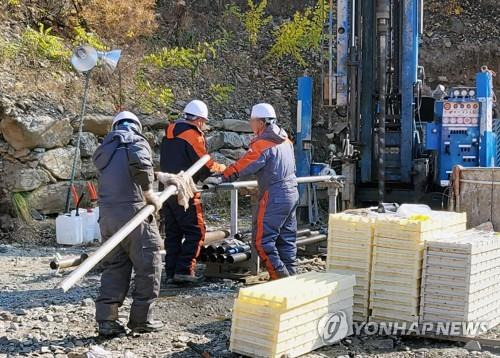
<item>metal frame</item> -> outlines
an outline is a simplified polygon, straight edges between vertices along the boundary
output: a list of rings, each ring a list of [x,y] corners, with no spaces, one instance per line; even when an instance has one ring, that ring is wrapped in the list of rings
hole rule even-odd
[[[243,280],[248,283],[265,279],[267,279],[267,272],[261,270],[260,259],[256,251],[255,247],[251,245],[252,250],[250,260],[235,264],[219,263],[207,263],[205,276],[209,277],[226,278],[239,280]],[[329,199],[329,213],[337,213],[337,199],[339,192],[342,188],[346,177],[334,175],[336,176],[320,176],[298,177],[297,180],[298,184],[317,185],[318,187],[327,188]],[[230,233],[233,237],[238,231],[238,194],[240,189],[256,188],[258,185],[257,181],[239,181],[241,182],[223,183],[216,186],[204,186],[203,190],[214,191],[230,191],[231,195],[231,204],[230,208],[231,216]],[[319,243],[312,244],[317,248]],[[252,199],[256,200],[255,195]],[[247,275],[250,271],[250,277]]]

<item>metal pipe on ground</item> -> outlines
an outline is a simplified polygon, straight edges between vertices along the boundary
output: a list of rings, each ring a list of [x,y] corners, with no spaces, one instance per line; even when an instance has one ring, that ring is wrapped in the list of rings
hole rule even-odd
[[[308,237],[306,238],[301,240],[297,240],[296,243],[297,246],[303,246],[321,242],[326,240],[328,236],[324,235],[317,235],[315,236]]]
[[[205,237],[204,244],[207,245],[214,242],[221,241],[230,236],[230,234],[228,230],[218,230],[216,231],[209,231],[205,233]]]
[[[297,230],[297,237],[300,236],[309,236],[311,232],[311,230],[309,229],[301,229]]]
[[[152,205],[145,205],[138,213],[117,232],[102,244],[100,248],[96,251],[57,286],[65,292],[67,291],[108,254],[134,230],[139,225],[151,215],[155,212],[155,207]],[[191,177],[199,171],[210,159],[210,155],[206,155],[201,158],[187,170],[184,175]],[[177,192],[177,188],[173,185],[169,185],[159,196],[159,201],[162,203]]]
[[[74,257],[70,257],[62,259],[61,260],[55,259],[50,262],[50,268],[54,270],[68,268],[80,265],[82,262],[86,260],[89,256],[88,254],[84,253],[79,256]]]
[[[243,262],[249,260],[251,256],[251,253],[249,252],[242,252],[244,253],[239,253],[227,256],[227,263],[231,264]]]
[[[226,262],[227,258],[227,255],[223,254],[218,254],[217,257],[217,261],[218,263],[222,263]]]

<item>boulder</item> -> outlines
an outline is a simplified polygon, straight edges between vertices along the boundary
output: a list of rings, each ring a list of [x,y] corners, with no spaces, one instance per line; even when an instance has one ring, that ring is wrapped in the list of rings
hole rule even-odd
[[[218,150],[224,147],[224,137],[222,133],[220,132],[216,132],[206,138],[206,142],[207,150],[210,153]]]
[[[98,146],[98,142],[97,138],[93,133],[89,132],[82,132],[82,135],[80,141],[80,151],[81,157],[86,158],[91,157],[94,153]],[[78,134],[75,134],[71,142],[72,146],[76,146]]]
[[[224,130],[237,132],[252,133],[252,130],[250,126],[248,121],[233,119],[224,119],[223,122],[223,126]]]
[[[89,114],[84,117],[83,131],[90,132],[98,136],[104,136],[110,131],[112,122],[113,120],[113,116],[98,114]],[[79,125],[79,120],[75,120],[73,124],[77,129]]]
[[[92,159],[88,158],[89,159],[82,159],[81,171],[81,175],[84,179],[88,180],[97,178],[98,171],[93,162]]]
[[[154,130],[163,130],[164,133],[166,127],[169,121],[165,118],[155,117],[151,116],[148,116],[140,118],[143,128],[148,127]]]
[[[157,136],[152,132],[143,132],[143,136],[145,137],[149,144],[151,148],[154,148],[157,144]]]
[[[31,168],[20,163],[11,163],[7,162],[3,170],[2,178],[3,184],[10,192],[25,192],[34,190],[41,186],[50,182],[50,178],[44,170]]]
[[[21,150],[26,148],[31,149],[37,147],[46,148],[48,149],[67,145],[71,138],[73,131],[69,119],[56,119],[52,117],[44,115],[37,116],[35,115],[27,115],[25,116],[4,116],[0,124],[1,131],[6,141],[16,150]]]
[[[237,160],[243,156],[246,152],[246,150],[242,148],[238,148],[240,149],[220,149],[220,153],[226,157],[230,159]]]
[[[253,134],[244,134],[240,135],[240,137],[241,141],[242,139],[243,147],[246,149],[248,149],[251,141],[254,136]]]
[[[41,156],[40,161],[40,165],[49,171],[55,178],[60,179],[67,180],[71,178],[72,167],[76,148],[72,147],[65,148],[59,148],[47,151]],[[75,177],[78,177],[81,171],[81,160],[79,156],[78,156],[76,168],[76,172]]]
[[[239,134],[232,132],[220,132],[223,136],[224,143],[224,147],[227,148],[235,149],[243,147],[243,143],[241,139]]]
[[[226,157],[222,154],[218,152],[213,152],[215,153],[211,153],[211,155],[212,159],[218,163],[228,166],[234,163],[235,161],[230,159]]]
[[[29,207],[36,210],[45,215],[50,214],[55,214],[63,212],[65,208],[65,204],[67,193],[69,186],[69,181],[57,182],[59,183],[45,185],[40,187],[28,195],[27,199]],[[82,181],[75,181],[74,184],[79,194],[86,190],[86,182]],[[86,194],[81,207],[87,207],[89,198]],[[71,201],[71,206],[74,207],[73,201]]]

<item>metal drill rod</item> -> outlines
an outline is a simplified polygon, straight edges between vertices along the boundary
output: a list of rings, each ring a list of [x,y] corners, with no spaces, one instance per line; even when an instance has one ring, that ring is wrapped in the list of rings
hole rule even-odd
[[[390,0],[377,0],[377,6],[376,10],[377,22],[378,52],[378,80],[379,110],[378,117],[379,121],[378,132],[379,145],[378,162],[378,176],[379,212],[384,212],[384,207],[383,205],[385,193],[385,164],[384,160],[385,152],[385,135],[387,87],[386,83],[387,67],[387,52],[388,34],[390,11]],[[402,145],[406,145],[404,142]]]

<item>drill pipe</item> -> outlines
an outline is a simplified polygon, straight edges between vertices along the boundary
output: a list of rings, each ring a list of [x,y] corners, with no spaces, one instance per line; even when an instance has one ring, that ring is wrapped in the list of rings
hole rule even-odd
[[[89,257],[89,255],[85,253],[84,252],[81,256],[71,257],[65,258],[61,260],[52,260],[50,263],[50,268],[54,270],[67,268],[77,266],[79,265]]]
[[[297,240],[296,243],[297,246],[303,246],[307,245],[321,242],[326,240],[328,236],[324,235],[316,235],[314,236],[309,237],[299,240]]]
[[[231,255],[228,256],[226,262],[230,264],[238,263],[246,261],[250,259],[251,255],[251,253],[249,252],[241,252],[243,253],[238,253]]]

